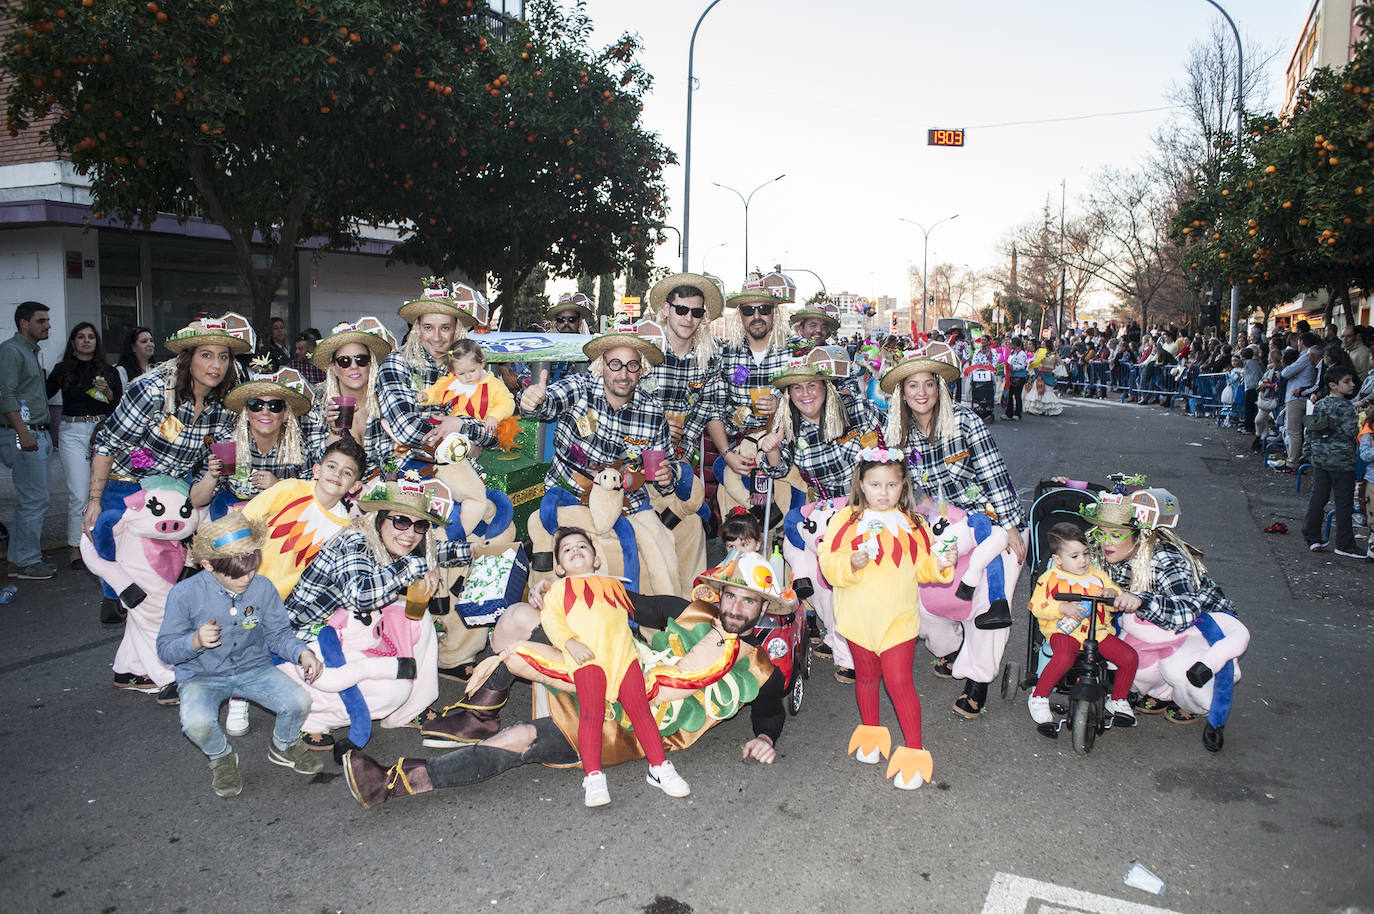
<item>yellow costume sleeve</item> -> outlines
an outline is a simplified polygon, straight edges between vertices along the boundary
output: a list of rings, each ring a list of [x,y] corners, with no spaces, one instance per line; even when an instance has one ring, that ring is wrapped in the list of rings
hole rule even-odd
[[[445,374],[437,379],[433,384],[417,392],[417,403],[422,406],[441,404],[446,396],[448,386],[454,382],[455,378],[454,374]]]
[[[1048,592],[1048,584],[1053,574],[1053,570],[1048,570],[1039,577],[1030,595],[1029,610],[1037,619],[1055,622],[1061,617],[1060,603],[1050,599]]]
[[[932,550],[924,549],[916,557],[916,582],[921,583],[950,583],[954,577],[955,567],[954,563],[945,567],[940,567],[939,558]]]
[[[540,614],[542,626],[551,643],[562,651],[566,642],[577,637],[567,620],[567,613],[563,604],[564,588],[562,579],[557,579],[544,598]]]
[[[499,379],[489,373],[484,378],[482,383],[490,386],[489,402],[485,419],[500,421],[513,416],[515,411],[515,401],[508,387]]]
[[[836,512],[828,525],[824,541],[818,549],[818,558],[821,569],[832,587],[849,587],[858,583],[863,569],[855,570],[851,564],[851,557],[856,551],[849,542],[855,531],[857,523],[849,508]]]

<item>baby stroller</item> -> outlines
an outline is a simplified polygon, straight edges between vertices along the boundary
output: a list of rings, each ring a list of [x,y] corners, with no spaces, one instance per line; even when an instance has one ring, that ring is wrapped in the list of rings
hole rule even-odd
[[[1057,713],[1068,716],[1059,722],[1040,725],[1040,733],[1055,739],[1061,726],[1070,726],[1074,750],[1082,755],[1090,752],[1097,735],[1112,727],[1113,717],[1101,708],[1109,690],[1111,673],[1105,660],[1096,653],[1096,639],[1111,632],[1094,632],[1081,651],[1077,661],[1054,690],[1056,698],[1067,694],[1069,705],[1051,704]],[[1085,530],[1090,526],[1080,513],[1080,509],[1095,502],[1095,491],[1107,491],[1100,486],[1083,489],[1068,488],[1056,482],[1042,481],[1036,488],[1030,514],[1028,564],[1032,582],[1047,570],[1051,557],[1046,533],[1054,524],[1065,522],[1072,523]],[[1000,678],[1000,694],[1003,699],[1016,697],[1022,689],[1033,689],[1052,652],[1033,615],[1029,622],[1025,666],[1016,661],[1004,661]],[[1124,477],[1114,476],[1112,480],[1117,490],[1121,490]],[[1095,605],[1091,615],[1097,617]]]
[[[990,424],[995,422],[995,405],[996,376],[993,369],[983,366],[976,366],[969,372],[970,386],[970,399],[971,407],[976,414],[986,422]]]

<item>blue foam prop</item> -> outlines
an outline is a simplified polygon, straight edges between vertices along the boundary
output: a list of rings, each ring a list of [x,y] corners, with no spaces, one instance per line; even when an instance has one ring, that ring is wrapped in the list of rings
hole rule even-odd
[[[1232,706],[1235,670],[1234,660],[1228,660],[1221,670],[1217,671],[1213,678],[1214,685],[1212,701],[1208,716],[1208,723],[1214,728],[1221,728],[1226,724]],[[1195,624],[1211,646],[1226,637],[1225,633],[1213,617],[1214,613],[1204,613]]]
[[[338,694],[350,718],[350,726],[348,738],[354,745],[360,748],[366,745],[370,738],[372,730],[371,714],[358,686],[353,685]],[[338,668],[344,665],[345,661],[337,630],[326,624],[317,635],[317,642],[322,660],[327,667]]]
[[[691,496],[694,478],[691,465],[684,461],[679,461],[679,474],[674,493],[678,500],[686,502]]]
[[[1006,599],[1004,564],[999,554],[986,568],[986,579],[988,587],[988,600],[990,604],[1000,599]],[[991,533],[992,521],[988,516],[980,512],[969,512],[966,519],[978,543],[984,542]]]
[[[784,532],[787,540],[794,548],[802,549],[806,546],[798,530],[798,527],[803,519],[800,508],[793,508],[784,516]]]
[[[478,523],[474,531],[474,535],[489,539],[493,538],[501,534],[513,523],[514,515],[513,505],[506,493],[490,488],[485,491],[488,499],[496,509],[492,520]]]

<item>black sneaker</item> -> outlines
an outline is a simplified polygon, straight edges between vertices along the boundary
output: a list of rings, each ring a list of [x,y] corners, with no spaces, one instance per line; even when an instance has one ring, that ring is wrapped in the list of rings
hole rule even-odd
[[[176,706],[180,704],[178,684],[174,681],[164,686],[158,691],[155,699],[157,704],[165,706]]]
[[[146,676],[126,672],[124,673],[116,673],[113,680],[114,688],[145,692],[155,692],[160,690],[153,680]]]

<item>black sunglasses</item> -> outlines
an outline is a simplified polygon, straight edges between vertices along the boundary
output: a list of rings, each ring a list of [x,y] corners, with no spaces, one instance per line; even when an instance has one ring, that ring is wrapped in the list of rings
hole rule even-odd
[[[739,311],[743,317],[751,317],[757,314],[764,316],[771,316],[774,312],[775,306],[771,304],[765,304],[763,305],[739,305]]]
[[[368,353],[351,356],[337,356],[332,360],[335,365],[341,368],[349,368],[356,364],[359,367],[367,367],[371,361],[371,354]]]
[[[577,314],[570,315],[556,315],[554,318],[555,323],[579,323],[581,320],[581,316]]]
[[[422,535],[428,532],[432,525],[432,522],[427,520],[414,520],[405,516],[394,514],[389,514],[388,517],[397,531],[402,532],[410,530],[413,526],[417,534]]]
[[[692,308],[683,305],[673,304],[672,307],[678,316],[686,316],[689,314],[695,318],[703,318],[707,310],[703,307]]]
[[[286,407],[286,402],[282,399],[273,399],[267,400],[260,398],[250,398],[245,402],[245,406],[248,411],[255,413],[260,412],[265,408],[269,410],[273,413],[282,413]]]

